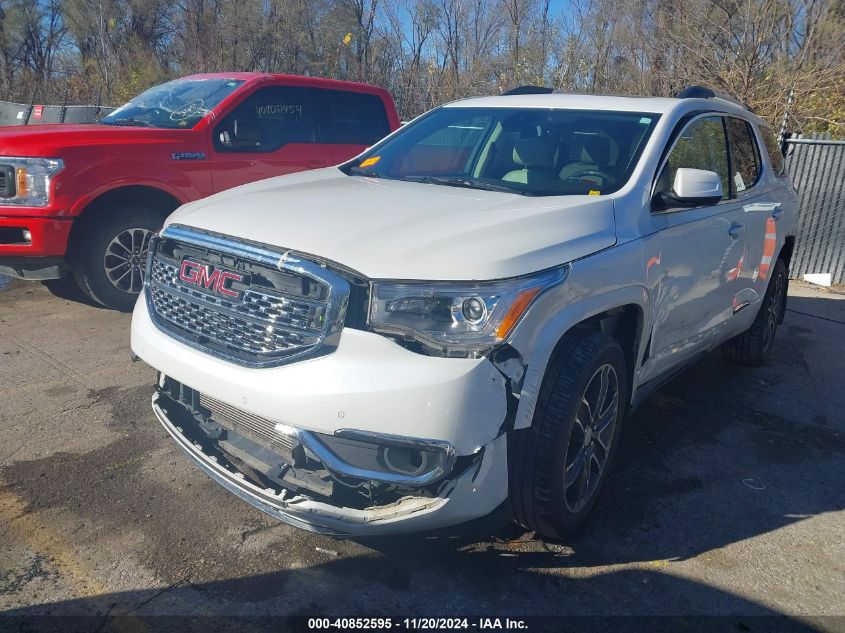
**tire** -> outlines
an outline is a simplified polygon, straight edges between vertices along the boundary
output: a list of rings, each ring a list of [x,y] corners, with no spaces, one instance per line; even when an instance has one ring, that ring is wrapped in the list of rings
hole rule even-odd
[[[788,283],[787,274],[787,268],[783,260],[777,259],[773,268],[773,272],[764,297],[754,321],[748,330],[724,343],[721,347],[722,353],[725,358],[738,364],[750,366],[759,366],[765,363],[770,354],[778,326],[783,321]]]
[[[122,207],[119,212],[106,210],[90,218],[80,230],[80,239],[75,246],[70,258],[74,279],[84,293],[94,301],[106,307],[122,311],[131,311],[143,284],[143,276],[150,236],[161,228],[165,215],[158,211],[135,205]]]
[[[620,441],[622,426],[628,405],[628,385],[625,357],[618,343],[612,338],[602,333],[571,333],[559,344],[546,372],[531,427],[512,433],[509,457],[511,502],[515,520],[524,527],[546,537],[562,539],[575,533],[588,517],[594,506],[610,470]],[[604,406],[592,406],[594,410],[607,412],[604,417],[608,424],[603,431],[592,432],[600,426],[582,401],[593,402],[598,399],[596,379],[599,388],[606,371],[609,386],[605,392]],[[570,481],[576,474],[576,464],[581,459],[580,480]],[[616,398],[613,406],[612,395],[615,389]],[[582,420],[589,417],[591,422],[584,424]],[[564,482],[566,470],[569,483]]]

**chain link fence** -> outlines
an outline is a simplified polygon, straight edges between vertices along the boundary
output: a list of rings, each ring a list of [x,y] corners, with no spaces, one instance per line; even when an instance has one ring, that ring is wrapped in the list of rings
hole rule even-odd
[[[834,284],[845,284],[845,141],[833,140],[828,136],[820,135],[803,136],[793,135],[785,140],[788,172],[798,191],[800,202],[800,215],[796,245],[791,264],[791,275],[797,278],[809,273],[830,273]]]

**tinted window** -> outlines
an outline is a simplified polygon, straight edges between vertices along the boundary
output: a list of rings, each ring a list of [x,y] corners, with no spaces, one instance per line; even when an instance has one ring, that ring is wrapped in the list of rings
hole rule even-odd
[[[778,141],[773,131],[767,128],[762,128],[760,131],[775,174],[779,176],[783,175],[784,171],[784,158]]]
[[[454,106],[436,109],[412,123],[344,168],[350,176],[373,176],[402,180],[413,180],[435,185],[456,186],[533,195],[600,195],[616,191],[627,182],[659,117],[655,114],[626,112],[502,107],[480,108]]]
[[[214,138],[216,147],[222,151],[238,151],[261,152],[274,151],[287,144],[294,143],[316,143],[315,119],[314,108],[311,97],[311,90],[307,88],[280,86],[272,86],[257,90],[227,116],[215,130]]]
[[[716,172],[721,177],[723,190],[723,199],[730,195],[727,146],[721,117],[714,116],[696,120],[683,130],[670,154],[658,181],[657,191],[667,192],[672,190],[678,168],[691,168]]]
[[[371,145],[391,132],[383,101],[377,95],[332,90],[312,89],[312,99],[318,113],[318,142],[332,144]]]
[[[731,168],[732,174],[731,183],[734,193],[740,193],[754,185],[759,175],[759,153],[749,124],[745,121],[731,117],[726,117],[726,123],[731,152]]]

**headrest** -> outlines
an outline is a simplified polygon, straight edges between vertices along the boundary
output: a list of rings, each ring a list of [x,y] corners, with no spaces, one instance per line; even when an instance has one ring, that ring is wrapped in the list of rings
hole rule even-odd
[[[610,140],[608,137],[599,135],[592,135],[583,137],[582,141],[581,162],[590,163],[601,165],[606,165],[610,163]]]
[[[554,139],[548,136],[540,136],[532,138],[513,139],[513,159],[515,163],[523,165],[525,168],[546,169],[550,169],[554,167],[556,146]]]

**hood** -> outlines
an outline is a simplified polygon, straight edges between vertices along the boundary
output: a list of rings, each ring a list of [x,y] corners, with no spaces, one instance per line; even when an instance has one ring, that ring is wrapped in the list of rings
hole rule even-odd
[[[183,206],[166,221],[270,245],[331,260],[371,278],[435,280],[484,280],[517,276],[560,265],[615,244],[613,200],[594,196],[533,197],[437,185],[348,176],[335,167],[265,180],[240,187]]]
[[[78,125],[64,124],[46,124],[39,125],[0,127],[0,156],[60,157],[64,150],[87,146],[108,145],[122,146],[143,143],[160,143],[182,140],[193,131],[95,124]]]

